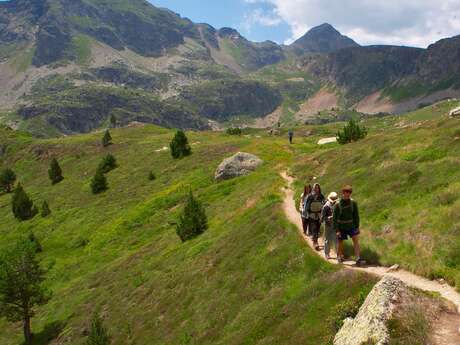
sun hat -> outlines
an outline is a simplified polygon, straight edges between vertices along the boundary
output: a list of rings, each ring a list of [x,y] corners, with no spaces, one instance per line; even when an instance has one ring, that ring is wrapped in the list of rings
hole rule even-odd
[[[351,185],[346,185],[342,188],[342,192],[348,191],[351,192],[353,191],[353,189]]]
[[[335,192],[331,192],[328,196],[328,201],[332,203],[336,201],[337,201],[338,197],[338,194]]]

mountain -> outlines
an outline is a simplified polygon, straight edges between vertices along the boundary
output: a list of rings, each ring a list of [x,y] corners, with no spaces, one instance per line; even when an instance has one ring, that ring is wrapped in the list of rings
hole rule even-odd
[[[311,29],[303,36],[290,45],[290,48],[294,50],[297,54],[314,53],[327,53],[350,47],[358,47],[359,45],[349,37],[343,35],[331,25],[327,23],[322,24]]]

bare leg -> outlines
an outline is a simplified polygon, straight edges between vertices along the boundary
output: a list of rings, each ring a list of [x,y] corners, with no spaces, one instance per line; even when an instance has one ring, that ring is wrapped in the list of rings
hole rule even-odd
[[[359,235],[357,235],[352,238],[354,247],[355,257],[356,259],[360,258],[360,248],[359,239]]]
[[[338,240],[337,255],[337,259],[342,258],[343,256],[343,240],[338,239],[340,240]]]

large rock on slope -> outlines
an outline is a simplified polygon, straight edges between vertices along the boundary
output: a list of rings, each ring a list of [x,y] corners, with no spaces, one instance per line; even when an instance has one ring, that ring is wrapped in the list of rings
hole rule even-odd
[[[387,345],[390,339],[387,327],[387,322],[391,319],[395,307],[394,303],[403,292],[407,288],[403,282],[394,277],[386,276],[373,289],[360,309],[355,319],[346,319],[343,326],[337,334],[334,340],[334,345],[362,345],[366,344]]]
[[[231,179],[236,177],[246,175],[255,170],[259,166],[264,162],[261,159],[254,155],[248,153],[240,152],[233,156],[224,160],[218,167],[215,173],[215,180],[219,181]]]

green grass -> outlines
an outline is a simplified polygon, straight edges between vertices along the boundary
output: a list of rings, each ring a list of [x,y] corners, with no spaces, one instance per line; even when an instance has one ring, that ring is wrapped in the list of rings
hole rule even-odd
[[[31,66],[33,57],[35,53],[35,48],[29,48],[19,54],[14,58],[12,63],[17,73],[18,72],[24,72]]]
[[[72,46],[73,54],[75,57],[77,64],[81,65],[85,65],[88,64],[91,57],[91,38],[85,35],[80,34],[75,36],[72,39]]]
[[[281,187],[285,184],[278,174],[279,170],[291,164],[294,153],[284,138],[267,137],[261,130],[261,138],[251,138],[204,132],[188,132],[193,151],[193,156],[174,162],[167,153],[154,151],[169,144],[173,132],[153,126],[111,130],[114,144],[105,150],[100,145],[101,133],[46,140],[39,140],[18,132],[0,130],[1,140],[8,146],[7,155],[0,157],[0,165],[13,167],[26,190],[38,206],[44,200],[48,200],[52,213],[48,218],[37,217],[28,222],[18,223],[10,212],[10,195],[0,195],[0,248],[4,248],[32,229],[43,246],[42,261],[49,270],[47,284],[55,294],[50,303],[39,310],[31,325],[40,339],[59,334],[60,341],[78,345],[84,343],[89,318],[94,310],[101,310],[115,344],[325,344],[332,339],[335,329],[326,320],[331,310],[335,310],[343,301],[354,300],[371,289],[375,280],[366,275],[345,271],[324,262],[307,248],[298,235],[297,229],[286,220],[281,209]],[[182,244],[175,232],[175,226],[186,195],[191,188],[204,205],[209,219],[209,231],[196,239]],[[266,163],[252,175],[217,184],[213,180],[214,170],[221,160],[238,151],[251,152],[261,157]],[[97,197],[91,194],[89,183],[100,160],[108,151],[116,156],[119,167],[107,175],[110,189]],[[19,324],[12,325],[1,319],[0,344],[18,344],[21,340],[21,328]],[[51,157],[58,158],[65,180],[52,187],[47,172]],[[147,175],[152,170],[158,178],[149,182]]]
[[[294,169],[300,181],[309,180],[312,176],[316,176],[326,192],[337,191],[345,184],[353,184],[355,189],[354,197],[359,203],[362,215],[362,240],[368,256],[374,261],[387,265],[399,264],[403,267],[421,275],[431,278],[444,278],[452,284],[460,286],[460,231],[460,187],[458,183],[460,176],[458,168],[460,121],[447,118],[448,110],[455,106],[457,102],[444,102],[411,113],[403,117],[390,117],[366,120],[364,124],[369,130],[369,136],[364,140],[343,146],[333,145],[298,156]]]

